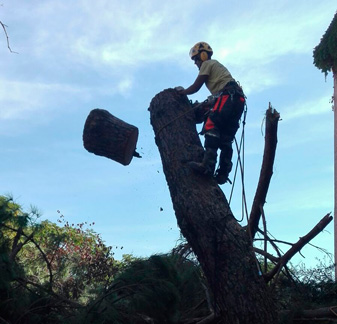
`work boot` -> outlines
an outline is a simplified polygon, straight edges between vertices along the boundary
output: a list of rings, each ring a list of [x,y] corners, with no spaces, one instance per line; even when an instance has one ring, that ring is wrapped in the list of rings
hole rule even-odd
[[[231,180],[228,178],[228,174],[222,173],[217,173],[215,176],[215,178],[218,184],[221,185],[227,183],[225,182],[230,182],[228,183],[232,184]]]
[[[223,158],[221,162],[220,160],[220,166],[218,170],[216,172],[215,178],[218,184],[221,185],[226,183],[226,182],[232,183],[228,177],[230,172],[232,168],[232,162],[224,159]]]
[[[192,161],[187,164],[195,171],[200,174],[212,176],[214,175],[215,168],[217,155],[217,150],[215,149],[206,148],[204,155],[203,161],[201,163],[199,162]]]

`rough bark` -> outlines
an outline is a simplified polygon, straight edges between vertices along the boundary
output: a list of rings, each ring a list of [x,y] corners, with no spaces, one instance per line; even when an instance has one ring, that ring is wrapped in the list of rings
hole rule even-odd
[[[138,136],[138,128],[123,121],[117,118],[104,109],[93,109],[88,116],[84,126],[83,139],[84,146],[89,152],[112,159],[124,165],[128,165],[131,161],[133,156],[138,153],[135,152]]]
[[[333,72],[334,89],[333,98],[334,123],[334,217],[334,251],[335,271],[335,281],[337,281],[337,216],[337,162],[337,102],[337,66],[333,66],[332,70]]]
[[[238,323],[242,324],[261,323],[267,324],[277,322],[274,304],[269,294],[268,288],[260,274],[250,240],[244,229],[237,223],[230,209],[226,198],[214,179],[195,174],[188,166],[187,161],[202,161],[203,149],[195,127],[194,115],[187,97],[180,95],[173,89],[168,89],[156,95],[152,100],[150,105],[151,123],[156,135],[155,139],[161,156],[164,171],[169,188],[178,224],[182,233],[192,248],[200,263],[207,279],[216,304],[215,310],[225,324]]]

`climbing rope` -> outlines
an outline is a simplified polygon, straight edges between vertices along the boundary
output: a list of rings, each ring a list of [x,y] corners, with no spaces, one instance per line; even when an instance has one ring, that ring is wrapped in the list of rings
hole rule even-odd
[[[193,107],[189,109],[185,112],[179,115],[175,118],[170,121],[166,124],[161,127],[156,133],[155,136],[157,137],[160,132],[165,128],[172,123],[185,115],[191,111],[195,109],[195,107]]]
[[[241,178],[242,192],[242,214],[241,219],[237,220],[238,222],[242,222],[245,216],[248,222],[248,215],[246,197],[245,191],[244,174],[244,158],[245,154],[244,150],[245,146],[245,129],[247,110],[247,105],[245,105],[242,122],[242,130],[241,134],[240,145],[238,143],[236,137],[234,139],[236,147],[237,153],[237,159],[234,176],[233,182],[230,195],[229,201],[229,205],[230,205],[234,190],[238,169],[240,167]],[[242,152],[242,159],[241,156],[241,150]]]
[[[237,153],[238,158],[237,159],[232,187],[229,200],[229,205],[230,205],[235,185],[238,169],[240,167],[241,178],[242,190],[242,215],[240,220],[237,219],[238,222],[242,222],[245,215],[248,222],[248,215],[246,197],[245,191],[244,174],[244,151],[245,129],[247,110],[247,105],[246,103],[243,114],[242,125],[242,130],[241,134],[240,145],[239,146],[236,137],[234,139],[236,147]],[[183,113],[179,115],[164,125],[155,133],[156,138],[160,132],[169,125],[187,114],[196,108],[190,100],[190,104],[193,106],[187,110]],[[198,107],[208,102],[208,99],[198,105]],[[241,156],[241,149],[242,151],[242,159]]]
[[[247,225],[248,223],[248,218],[249,220],[248,214],[246,198],[245,190],[244,175],[244,156],[245,156],[244,152],[245,142],[244,144],[245,136],[245,129],[247,109],[247,105],[245,105],[244,115],[243,117],[242,126],[243,124],[240,142],[239,146],[235,137],[235,142],[238,156],[237,160],[235,173],[232,187],[230,196],[229,203],[230,204],[234,188],[235,181],[237,173],[238,166],[240,166],[241,175],[242,189],[242,215],[240,220],[236,220],[241,223],[246,215]],[[255,261],[259,276],[262,276],[262,272],[261,267],[257,258],[255,254]],[[252,245],[253,247],[253,239],[249,231],[249,237]],[[241,149],[242,151],[242,161],[241,158]]]
[[[155,136],[157,137],[160,132],[169,125],[171,124],[175,121],[179,119],[198,107],[200,107],[204,104],[208,103],[209,100],[207,99],[201,103],[194,107],[191,100],[189,101],[192,106],[192,107],[187,110],[183,113],[174,118],[166,124],[161,127],[156,133]]]

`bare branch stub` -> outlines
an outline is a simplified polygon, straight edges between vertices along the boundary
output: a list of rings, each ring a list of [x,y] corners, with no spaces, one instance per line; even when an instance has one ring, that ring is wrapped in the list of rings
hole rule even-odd
[[[265,145],[263,159],[257,190],[254,198],[249,220],[248,219],[247,231],[251,242],[262,240],[264,241],[264,251],[261,250],[254,247],[254,251],[264,257],[266,264],[268,259],[275,264],[274,268],[269,272],[264,275],[266,282],[268,282],[277,277],[280,272],[285,267],[287,263],[296,253],[300,253],[302,248],[307,244],[327,226],[333,218],[329,213],[306,235],[300,238],[298,242],[294,244],[270,238],[267,231],[266,219],[263,208],[266,198],[273,172],[273,166],[275,158],[277,142],[277,129],[280,118],[280,114],[269,104],[269,108],[266,112],[265,141]],[[276,244],[277,243],[287,244],[292,245],[287,252],[280,254],[282,252]],[[267,243],[271,244],[277,253],[278,257],[273,256],[267,252]],[[263,231],[258,227],[261,217],[263,221]],[[255,239],[256,233],[261,233],[263,237],[262,239]]]
[[[265,145],[263,159],[258,185],[254,199],[248,223],[247,230],[249,235],[252,242],[258,229],[258,225],[261,217],[261,209],[264,206],[271,179],[273,172],[273,168],[276,151],[277,141],[277,132],[278,122],[280,118],[280,114],[269,104],[269,108],[266,112],[266,124]]]
[[[9,37],[7,31],[7,27],[9,27],[0,21],[0,24],[5,34],[7,43],[7,46],[10,52],[13,53],[18,54],[18,53],[12,50],[10,46]]]
[[[268,273],[264,275],[264,278],[266,282],[268,282],[273,279],[274,276],[278,274],[282,267],[286,265],[289,260],[297,253],[308,243],[316,236],[331,222],[333,218],[330,213],[329,213],[321,219],[321,221],[307,234],[299,239],[297,243],[293,244],[293,245],[279,260],[275,267]]]

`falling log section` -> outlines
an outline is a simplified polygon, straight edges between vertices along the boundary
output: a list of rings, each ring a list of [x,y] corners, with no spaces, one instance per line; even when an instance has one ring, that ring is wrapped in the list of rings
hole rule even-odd
[[[86,150],[97,155],[106,157],[125,165],[129,165],[134,155],[135,156],[140,157],[138,153],[135,151],[139,133],[138,128],[125,122],[109,113],[107,110],[101,109],[94,109],[89,114],[85,123],[83,134],[83,143]]]

